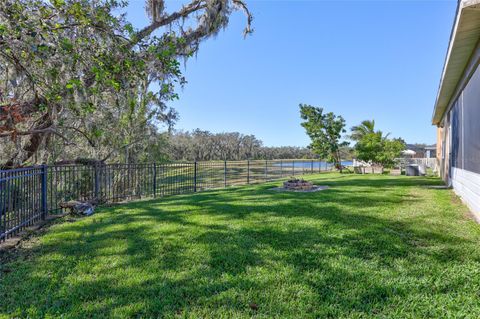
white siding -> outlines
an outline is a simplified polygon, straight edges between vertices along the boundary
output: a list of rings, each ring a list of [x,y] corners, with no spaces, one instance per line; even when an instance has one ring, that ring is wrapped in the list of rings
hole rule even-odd
[[[460,196],[461,198],[467,205],[480,223],[480,174],[475,173],[465,170],[453,167],[452,170],[452,185],[456,194]]]

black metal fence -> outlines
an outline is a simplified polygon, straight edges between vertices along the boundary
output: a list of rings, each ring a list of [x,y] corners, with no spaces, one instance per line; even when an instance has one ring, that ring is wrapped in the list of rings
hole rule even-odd
[[[0,171],[0,241],[15,235],[26,227],[30,226],[49,215],[63,212],[60,203],[72,200],[89,200],[96,199],[102,203],[111,203],[149,197],[157,197],[185,193],[190,193],[209,189],[263,182],[285,177],[315,173],[331,169],[331,164],[318,160],[252,160],[248,161],[220,161],[150,164],[110,164],[91,166],[76,165],[60,166],[43,166]]]

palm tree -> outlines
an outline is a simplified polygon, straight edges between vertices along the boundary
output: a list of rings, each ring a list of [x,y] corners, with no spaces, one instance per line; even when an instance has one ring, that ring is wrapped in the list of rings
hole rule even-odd
[[[351,127],[351,130],[352,134],[348,137],[352,140],[357,142],[359,141],[365,136],[369,134],[375,134],[379,136],[381,140],[383,140],[387,139],[390,134],[391,133],[388,133],[384,135],[382,131],[379,130],[375,131],[375,121],[373,120],[363,120],[360,125],[355,126]]]
[[[350,139],[357,142],[361,140],[364,136],[368,134],[375,133],[375,121],[373,120],[363,120],[360,125],[358,125],[351,127],[351,132]]]

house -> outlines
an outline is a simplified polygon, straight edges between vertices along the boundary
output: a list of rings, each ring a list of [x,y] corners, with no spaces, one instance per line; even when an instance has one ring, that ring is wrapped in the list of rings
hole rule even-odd
[[[436,158],[436,145],[430,145],[432,146],[428,146],[424,147],[424,157],[427,158]]]
[[[435,151],[436,153],[436,145],[429,145],[431,146],[424,144],[406,144],[406,149],[414,152],[416,153],[410,156],[413,158],[435,158],[436,156]]]
[[[459,0],[456,16],[452,30],[448,49],[432,118],[432,123],[437,126],[437,158],[441,176],[447,184],[452,186],[455,191],[470,208],[480,221],[480,66],[480,0]]]

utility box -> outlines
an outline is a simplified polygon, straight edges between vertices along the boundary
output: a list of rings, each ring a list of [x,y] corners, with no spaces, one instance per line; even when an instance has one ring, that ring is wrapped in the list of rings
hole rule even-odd
[[[408,176],[419,176],[420,174],[419,165],[415,164],[409,164],[411,165],[407,165],[405,169],[405,175]]]
[[[419,173],[421,176],[425,176],[426,174],[426,166],[424,165],[419,165]]]

